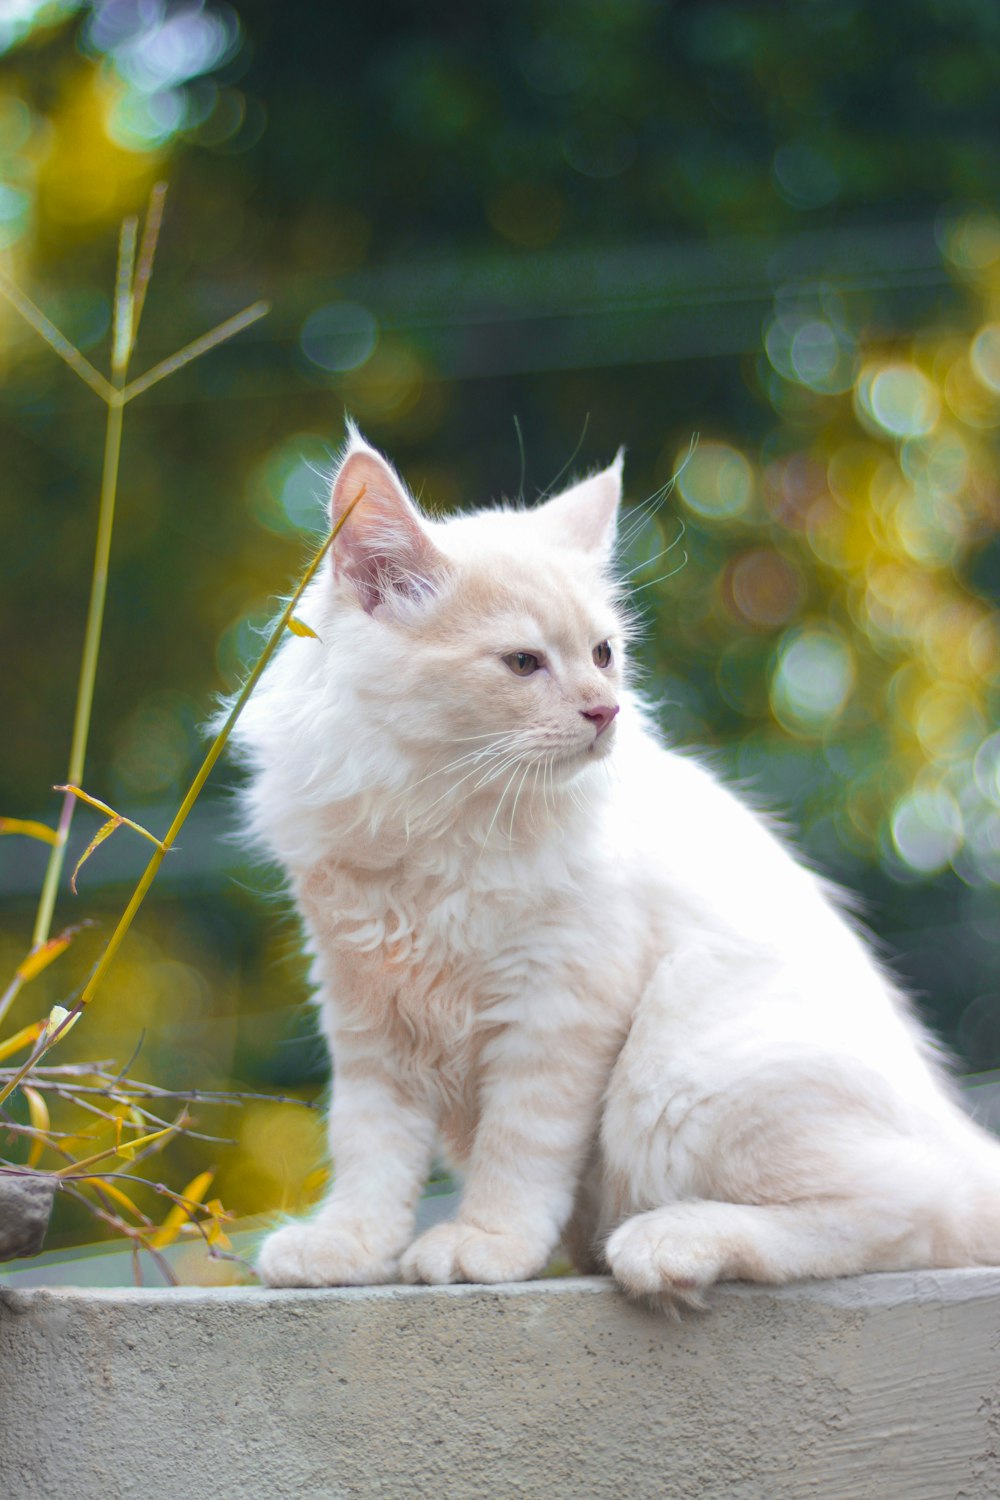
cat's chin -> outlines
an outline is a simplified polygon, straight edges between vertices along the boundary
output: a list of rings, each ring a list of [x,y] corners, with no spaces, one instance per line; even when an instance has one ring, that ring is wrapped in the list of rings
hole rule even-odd
[[[566,779],[570,779],[590,767],[607,760],[614,748],[613,729],[607,731],[591,743],[578,749],[570,751],[559,761],[555,763],[554,770]]]

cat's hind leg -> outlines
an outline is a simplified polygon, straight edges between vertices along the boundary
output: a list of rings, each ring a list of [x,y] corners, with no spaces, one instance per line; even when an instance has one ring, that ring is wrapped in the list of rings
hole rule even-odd
[[[750,1077],[724,1101],[705,1103],[698,1131],[681,1126],[667,1144],[634,1151],[640,1169],[629,1183],[621,1162],[617,1171],[617,1224],[602,1251],[609,1269],[628,1294],[700,1304],[706,1289],[717,1281],[734,1279],[776,1284],[795,1280],[995,1262],[1000,1242],[990,1233],[982,1166],[957,1154],[951,1142],[895,1128],[859,1103],[830,1092],[816,1077],[791,1074],[784,1082],[769,1075]],[[658,1194],[650,1180],[650,1164],[674,1164],[675,1176],[665,1176]]]
[[[935,1131],[927,1120],[910,1134],[861,1102],[830,1091],[816,1076],[790,1074],[783,1084],[769,1075],[749,1078],[723,1102],[708,1103],[693,1149],[682,1126],[665,1148],[634,1152],[641,1168],[630,1184],[620,1162],[617,1173],[617,1225],[603,1246],[605,1263],[626,1292],[700,1305],[705,1290],[720,1279],[774,1283],[866,1273],[1000,1263],[1000,1156],[994,1143],[969,1134],[968,1144]],[[659,1196],[650,1189],[649,1162],[670,1162],[672,1145],[677,1174],[664,1179]],[[787,1096],[804,1106],[795,1110]]]
[[[707,1287],[717,1281],[734,1279],[776,1284],[802,1279],[995,1263],[1000,1259],[1000,1210],[992,1199],[1000,1188],[1000,1176],[991,1162],[992,1180],[974,1157],[962,1158],[949,1143],[895,1134],[862,1118],[849,1127],[823,1113],[817,1100],[818,1119],[795,1140],[775,1121],[770,1168],[749,1173],[737,1140],[719,1140],[720,1160],[705,1173],[707,1196],[686,1198],[632,1214],[612,1232],[603,1250],[607,1265],[624,1290],[635,1296],[656,1296],[699,1304]],[[840,1125],[841,1138],[832,1152],[829,1139]],[[784,1180],[785,1190],[779,1193],[774,1173]]]
[[[998,1263],[1000,1254],[1000,1151],[953,1108],[901,1030],[892,1043],[909,1072],[904,1087],[859,1049],[827,1037],[783,997],[796,991],[782,972],[722,962],[712,955],[688,955],[662,966],[641,1004],[610,1080],[602,1116],[601,1147],[611,1232],[602,1248],[605,1261],[626,1292],[696,1303],[714,1281],[736,1279],[775,1283],[866,1272]]]
[[[717,1281],[736,1279],[768,1283],[782,1283],[799,1278],[837,1276],[874,1268],[870,1262],[879,1258],[875,1242],[894,1237],[886,1224],[873,1225],[859,1204],[810,1203],[758,1205],[691,1199],[635,1215],[616,1228],[605,1248],[606,1263],[622,1288],[632,1296],[662,1299],[701,1307],[706,1289]],[[905,1239],[910,1226],[899,1224],[900,1239]]]

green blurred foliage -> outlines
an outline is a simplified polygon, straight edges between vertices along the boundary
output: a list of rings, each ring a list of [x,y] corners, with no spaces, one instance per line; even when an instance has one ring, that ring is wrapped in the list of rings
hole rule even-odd
[[[0,236],[8,269],[99,365],[106,356],[115,225],[165,172],[172,191],[135,372],[262,294],[274,301],[273,317],[131,407],[87,788],[160,832],[194,764],[213,694],[233,686],[322,518],[323,477],[348,408],[435,511],[547,488],[560,470],[603,462],[625,441],[629,497],[636,506],[681,474],[657,510],[635,511],[624,553],[648,626],[641,654],[648,689],[675,741],[709,746],[719,763],[795,825],[811,858],[863,895],[870,921],[932,1021],[971,1067],[1000,1066],[997,893],[1000,882],[1000,506],[996,444],[1000,415],[1000,139],[995,131],[1000,13],[990,0],[611,3],[331,7],[60,1],[0,24]],[[288,913],[258,898],[269,878],[219,841],[223,817],[208,808],[152,901],[104,999],[65,1045],[68,1055],[127,1057],[145,1027],[144,1076],[315,1093],[323,1077]],[[47,787],[63,779],[96,507],[102,427],[94,399],[0,307],[0,415],[6,451],[0,509],[0,624],[6,644],[0,809],[24,816],[52,816]],[[257,1105],[226,1126],[242,1143],[221,1155],[220,1193],[239,1214],[302,1200],[317,1188],[315,1118]],[[7,838],[0,847],[4,973],[24,951],[41,857]],[[127,888],[130,855],[110,843],[85,867],[78,906],[109,921]],[[19,1001],[26,1021],[82,980],[100,934],[90,934]],[[204,1166],[203,1147],[187,1142],[179,1173]],[[67,1211],[65,1234],[88,1231]]]

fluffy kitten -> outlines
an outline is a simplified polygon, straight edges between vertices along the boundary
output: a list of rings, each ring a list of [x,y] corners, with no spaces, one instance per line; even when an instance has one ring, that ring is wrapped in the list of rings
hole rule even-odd
[[[272,1286],[513,1280],[537,1276],[562,1238],[580,1269],[608,1268],[628,1293],[694,1300],[719,1278],[773,1282],[876,1270],[1000,1263],[1000,1147],[962,1115],[934,1062],[934,1048],[822,882],[796,862],[772,831],[697,762],[663,748],[627,686],[623,620],[611,568],[621,462],[530,511],[489,510],[438,523],[422,518],[391,467],[353,431],[331,494],[333,519],[364,492],[300,611],[319,639],[288,637],[251,701],[239,734],[254,771],[248,797],[252,829],[286,868],[315,959],[314,978],[336,1072],[329,1131],[334,1183],[319,1211],[268,1236],[259,1258],[261,1277]],[[458,1216],[413,1240],[415,1206],[438,1142],[465,1174]]]

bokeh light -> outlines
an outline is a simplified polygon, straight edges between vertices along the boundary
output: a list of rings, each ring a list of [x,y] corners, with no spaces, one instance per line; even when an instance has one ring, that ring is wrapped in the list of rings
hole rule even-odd
[[[900,361],[885,365],[868,365],[860,373],[857,383],[857,397],[860,410],[874,431],[881,430],[893,437],[902,438],[924,437],[934,429],[940,414],[941,402],[939,394],[927,376],[915,365]]]
[[[301,433],[280,441],[257,466],[251,476],[248,491],[250,505],[255,518],[269,530],[286,536],[323,530],[329,498],[332,457],[331,445],[317,434]]]
[[[827,727],[843,710],[853,687],[855,672],[852,654],[846,641],[827,627],[809,626],[787,632],[779,645],[771,686],[771,699],[775,715],[784,726],[794,731],[820,731]]]
[[[929,790],[917,790],[900,799],[893,811],[891,821],[892,836],[897,852],[908,867],[923,874],[930,874],[942,869],[953,859],[963,842],[963,822],[960,810],[953,796],[944,786]]]
[[[365,307],[350,301],[329,303],[313,311],[304,322],[300,335],[300,345],[306,357],[313,365],[326,372],[340,373],[358,368],[371,358],[378,341],[378,324],[373,314]]]
[[[743,622],[758,629],[769,630],[785,623],[799,611],[805,596],[805,584],[801,572],[793,562],[772,548],[756,547],[740,554],[727,566],[722,582],[724,596],[734,614]]]
[[[1000,323],[995,322],[983,326],[973,339],[970,348],[970,357],[973,369],[980,380],[994,392],[1000,393]]]
[[[750,507],[754,492],[753,470],[745,456],[735,448],[720,442],[704,442],[691,454],[678,454],[676,462],[677,487],[687,506],[698,515],[710,520],[727,521],[743,514]]]

